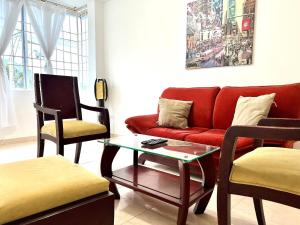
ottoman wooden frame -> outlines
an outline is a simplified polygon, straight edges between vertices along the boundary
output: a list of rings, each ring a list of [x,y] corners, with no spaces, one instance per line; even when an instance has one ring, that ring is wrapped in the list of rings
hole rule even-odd
[[[109,192],[106,192],[95,195],[61,206],[33,215],[11,222],[4,224],[7,225],[113,225],[114,223],[114,195]]]

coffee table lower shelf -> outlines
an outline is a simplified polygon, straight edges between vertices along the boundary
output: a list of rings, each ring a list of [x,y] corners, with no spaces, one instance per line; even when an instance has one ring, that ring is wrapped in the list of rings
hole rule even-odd
[[[147,167],[142,165],[138,165],[134,166],[133,165],[117,170],[113,171],[112,177],[105,177],[110,181],[116,184],[119,184],[128,188],[135,190],[166,202],[172,204],[176,206],[181,206],[182,203],[180,199],[180,181],[179,176]],[[206,188],[202,187],[202,183],[194,180],[190,180],[190,189],[189,206],[195,203],[200,198],[205,196],[205,193],[211,193],[213,190],[213,188]]]

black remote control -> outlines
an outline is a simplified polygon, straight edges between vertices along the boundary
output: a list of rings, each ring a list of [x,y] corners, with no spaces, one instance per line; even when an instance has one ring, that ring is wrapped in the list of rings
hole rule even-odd
[[[167,139],[163,139],[159,138],[160,139],[151,139],[140,142],[144,145],[152,146],[164,143],[168,141]]]

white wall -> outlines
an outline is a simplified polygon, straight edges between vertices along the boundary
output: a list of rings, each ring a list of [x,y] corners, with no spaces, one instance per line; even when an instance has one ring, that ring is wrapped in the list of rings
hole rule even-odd
[[[249,66],[212,68],[187,71],[185,67],[186,1],[172,0],[109,0],[104,5],[104,58],[105,72],[109,77],[110,94],[109,99],[109,107],[112,115],[114,132],[127,132],[123,121],[129,116],[152,113],[156,112],[158,97],[163,89],[170,86],[180,86],[187,87],[192,86],[261,85],[280,84],[300,82],[299,68],[300,36],[299,22],[300,18],[299,10],[300,6],[300,1],[290,0],[283,1],[257,0],[255,41],[254,52],[254,64]]]
[[[101,77],[102,79],[104,72],[104,62],[103,55],[104,49],[103,51],[104,46],[103,37],[103,1],[99,0],[88,0],[88,5],[87,3],[88,11],[88,28],[89,34],[88,32],[89,46],[89,75],[92,77]]]

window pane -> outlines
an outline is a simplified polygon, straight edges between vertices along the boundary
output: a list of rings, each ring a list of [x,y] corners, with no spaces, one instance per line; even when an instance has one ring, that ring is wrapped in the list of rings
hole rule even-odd
[[[66,70],[64,71],[65,75],[70,76],[72,76],[72,74],[71,70]]]
[[[67,39],[64,39],[64,51],[66,51],[70,52],[71,50],[71,41]]]
[[[70,21],[71,33],[76,34],[77,34],[77,18],[74,16],[70,16]]]
[[[39,43],[37,38],[35,34],[36,33],[32,33],[32,43],[40,45],[39,44]]]
[[[68,52],[64,52],[64,62],[71,62],[71,54]]]
[[[69,17],[71,16],[66,15],[65,18],[63,26],[63,31],[71,32],[70,31],[70,22]]]
[[[60,75],[65,75],[64,70],[61,70],[57,69],[57,74]]]
[[[71,70],[71,63],[64,63],[64,69],[67,70]]]
[[[63,32],[63,36],[65,40],[70,40],[70,35],[71,37],[70,33],[66,32]]]
[[[19,88],[23,88],[24,86],[24,73],[23,66],[21,65],[16,65],[15,63],[14,68],[14,74],[13,79],[14,87]]]
[[[77,76],[78,78],[79,74],[78,71],[72,71],[72,76]]]
[[[31,55],[33,59],[41,59],[42,57],[41,49],[39,45],[35,44],[32,44],[32,55]]]
[[[32,67],[33,65],[33,60],[30,58],[28,58],[27,61],[29,67]]]
[[[40,60],[34,59],[33,60],[33,64],[35,67],[39,66],[37,67],[41,67],[41,65]]]
[[[63,39],[58,39],[56,49],[63,50],[63,46],[64,44]]]
[[[27,71],[27,79],[28,77],[27,82],[28,87],[32,87],[33,85],[33,74],[34,74],[31,68],[28,68]]]
[[[59,69],[63,69],[64,67],[64,63],[62,62],[57,62],[57,67],[55,68]]]
[[[32,69],[33,73],[41,73],[42,71],[41,72],[41,67],[33,67],[33,71]]]
[[[51,60],[52,66],[53,68],[57,68],[57,62],[55,60]]]
[[[76,54],[72,54],[71,57],[71,61],[74,63],[78,63],[78,55]]]
[[[72,66],[72,70],[74,71],[78,70],[78,64],[73,63]]]
[[[63,61],[63,51],[57,50],[57,61]]]
[[[73,41],[77,41],[77,37],[78,38],[76,34],[71,34],[71,40]]]
[[[23,58],[21,57],[14,57],[14,65],[19,65],[17,66],[22,65],[23,65]]]
[[[26,23],[26,30],[27,32],[31,32],[31,24],[30,23]]]

